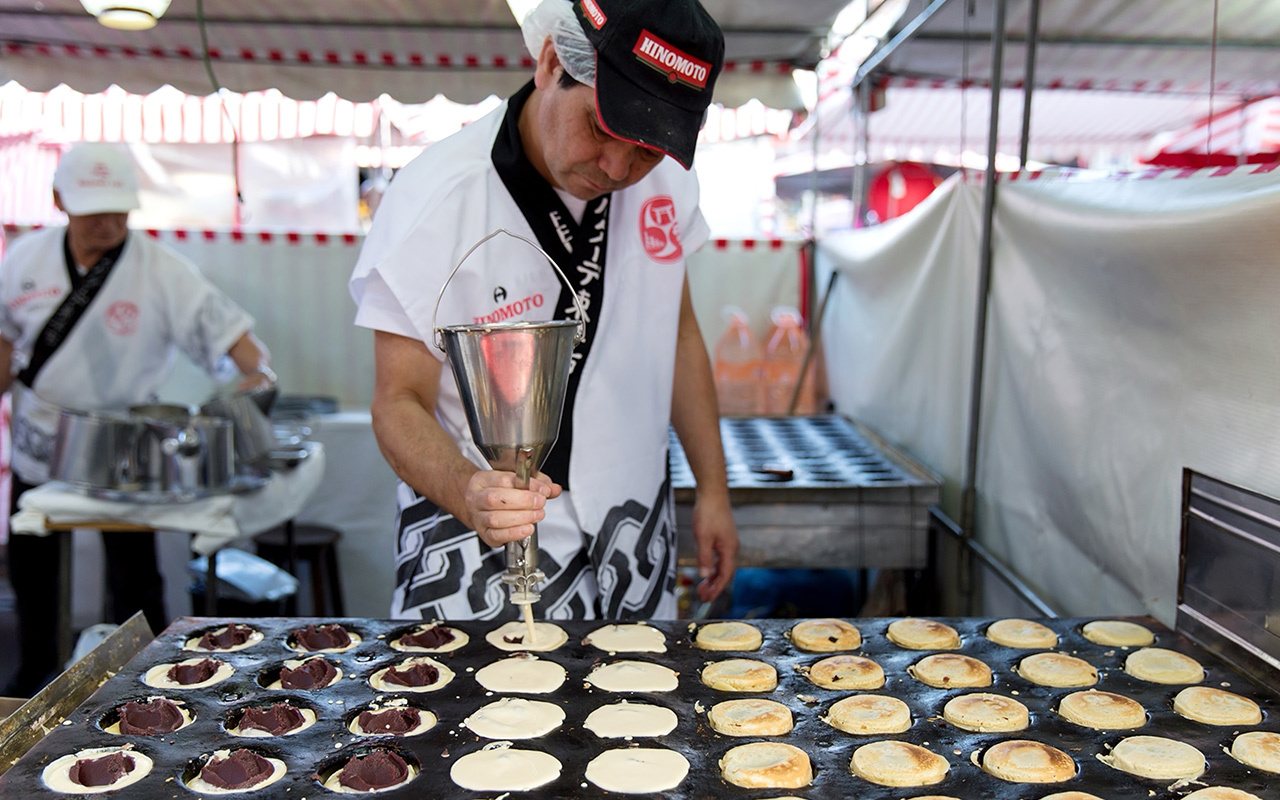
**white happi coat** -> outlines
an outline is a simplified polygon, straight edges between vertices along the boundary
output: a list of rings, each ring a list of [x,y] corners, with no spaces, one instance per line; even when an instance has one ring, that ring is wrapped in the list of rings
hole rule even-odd
[[[83,410],[121,410],[152,399],[171,371],[177,348],[213,374],[230,347],[254,325],[250,315],[203,277],[189,260],[143,234],[131,231],[120,257],[103,286],[28,389],[14,379],[13,470],[22,481],[36,485],[48,480],[48,463],[60,408]],[[0,333],[14,344],[13,374],[17,375],[27,364],[35,342],[47,321],[71,290],[63,248],[65,228],[52,228],[24,234],[11,245],[0,269]]]
[[[599,317],[597,332],[581,378],[573,415],[573,449],[569,458],[569,492],[547,503],[547,519],[538,526],[543,566],[552,585],[558,582],[551,569],[574,571],[563,595],[545,597],[540,612],[549,618],[623,617],[643,611],[653,618],[674,617],[675,526],[667,470],[667,454],[677,335],[686,256],[704,243],[710,231],[698,207],[697,176],[667,158],[637,185],[611,195],[603,307],[586,309]],[[384,198],[350,281],[359,325],[422,340],[437,359],[445,359],[434,343],[433,326],[514,320],[542,321],[554,317],[562,283],[545,258],[525,243],[502,235],[487,242],[466,260],[447,287],[436,314],[436,300],[452,269],[472,245],[499,227],[536,241],[532,230],[496,172],[489,156],[506,109],[506,104],[428,150],[396,175]],[[503,553],[490,547],[432,505],[416,526],[403,518],[422,499],[402,483],[399,498],[401,517],[393,616],[413,618],[494,618],[511,615],[491,562]],[[452,372],[444,368],[435,416],[467,457],[479,466],[487,464],[474,444]]]

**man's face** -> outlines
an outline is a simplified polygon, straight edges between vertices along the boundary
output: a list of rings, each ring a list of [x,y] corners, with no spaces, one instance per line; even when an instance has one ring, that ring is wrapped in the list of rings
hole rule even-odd
[[[124,242],[128,234],[128,212],[123,213],[104,213],[85,215],[68,215],[68,231],[72,242],[79,250],[104,252],[118,246]]]
[[[542,131],[542,155],[552,183],[578,199],[590,200],[635,184],[647,175],[665,157],[660,152],[615,138],[604,131],[597,118],[594,103],[594,88],[583,85],[564,88],[556,81],[547,91],[536,120]]]

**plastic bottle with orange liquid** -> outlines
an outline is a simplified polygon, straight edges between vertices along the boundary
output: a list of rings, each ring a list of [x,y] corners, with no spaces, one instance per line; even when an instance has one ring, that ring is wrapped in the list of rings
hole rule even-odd
[[[740,308],[728,306],[722,310],[730,324],[714,347],[714,373],[719,411],[722,416],[749,416],[761,414],[764,406],[764,388],[761,382],[764,349],[752,332],[745,312]]]

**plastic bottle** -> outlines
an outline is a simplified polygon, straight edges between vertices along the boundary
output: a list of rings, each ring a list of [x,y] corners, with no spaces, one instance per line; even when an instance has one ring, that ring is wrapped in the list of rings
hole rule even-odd
[[[745,312],[740,308],[729,306],[722,310],[730,324],[714,348],[714,375],[720,414],[724,416],[748,416],[761,414],[764,402],[761,374],[764,353],[763,348],[750,329]]]
[[[762,375],[765,388],[764,413],[770,415],[785,415],[791,413],[791,403],[808,348],[809,342],[799,311],[793,307],[777,306],[771,312],[772,327],[766,344]],[[811,364],[795,409],[795,414],[811,414],[816,412],[814,368]]]

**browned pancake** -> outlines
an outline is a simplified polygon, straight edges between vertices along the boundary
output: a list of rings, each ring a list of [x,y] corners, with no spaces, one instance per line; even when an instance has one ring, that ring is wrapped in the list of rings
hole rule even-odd
[[[870,659],[851,655],[839,655],[822,659],[810,667],[798,667],[798,671],[807,676],[814,684],[823,688],[842,690],[864,690],[881,688],[885,683],[885,675],[882,668],[875,662]]]
[[[794,626],[789,633],[792,642],[801,650],[808,652],[837,652],[857,649],[861,644],[861,636],[857,627],[845,621],[837,619],[815,619],[801,622]]]
[[[995,621],[986,630],[986,637],[995,643],[1010,647],[1021,648],[1051,648],[1057,646],[1058,637],[1051,629],[1039,623],[1023,619],[1012,618]]]
[[[1068,754],[1054,747],[1033,740],[1008,740],[995,745],[985,751],[982,757],[982,765],[984,770],[1000,779],[1017,783],[1054,783],[1071,779],[1076,773],[1076,764]]]
[[[1071,722],[1089,728],[1106,730],[1129,729],[1143,726],[1147,720],[1145,709],[1140,703],[1122,695],[1090,689],[1069,694],[1060,701],[1058,711],[1059,715]]]
[[[921,650],[949,650],[958,649],[961,645],[959,634],[955,629],[943,623],[934,620],[915,618],[897,619],[889,625],[885,635],[891,641],[903,648]]]
[[[1091,686],[1097,683],[1098,675],[1096,668],[1082,660],[1062,653],[1051,652],[1034,654],[1023,659],[1017,667],[1017,673],[1030,682],[1045,686],[1064,688],[1071,688]]]
[[[795,746],[778,742],[754,742],[735,747],[726,752],[719,762],[723,778],[732,785],[750,788],[797,788],[809,785],[813,779],[812,765],[806,753]]]
[[[856,749],[851,759],[850,768],[855,775],[876,784],[896,787],[929,785],[943,781],[949,770],[949,764],[945,758],[923,747],[902,741],[887,740],[870,743]]]
[[[908,668],[908,673],[925,684],[937,688],[982,687],[992,685],[992,674],[990,669],[983,661],[959,654],[943,653],[927,656]]]
[[[1028,707],[1012,698],[985,692],[962,695],[949,700],[944,707],[943,716],[946,721],[961,729],[976,732],[1010,732],[1026,729],[1030,723]]]

